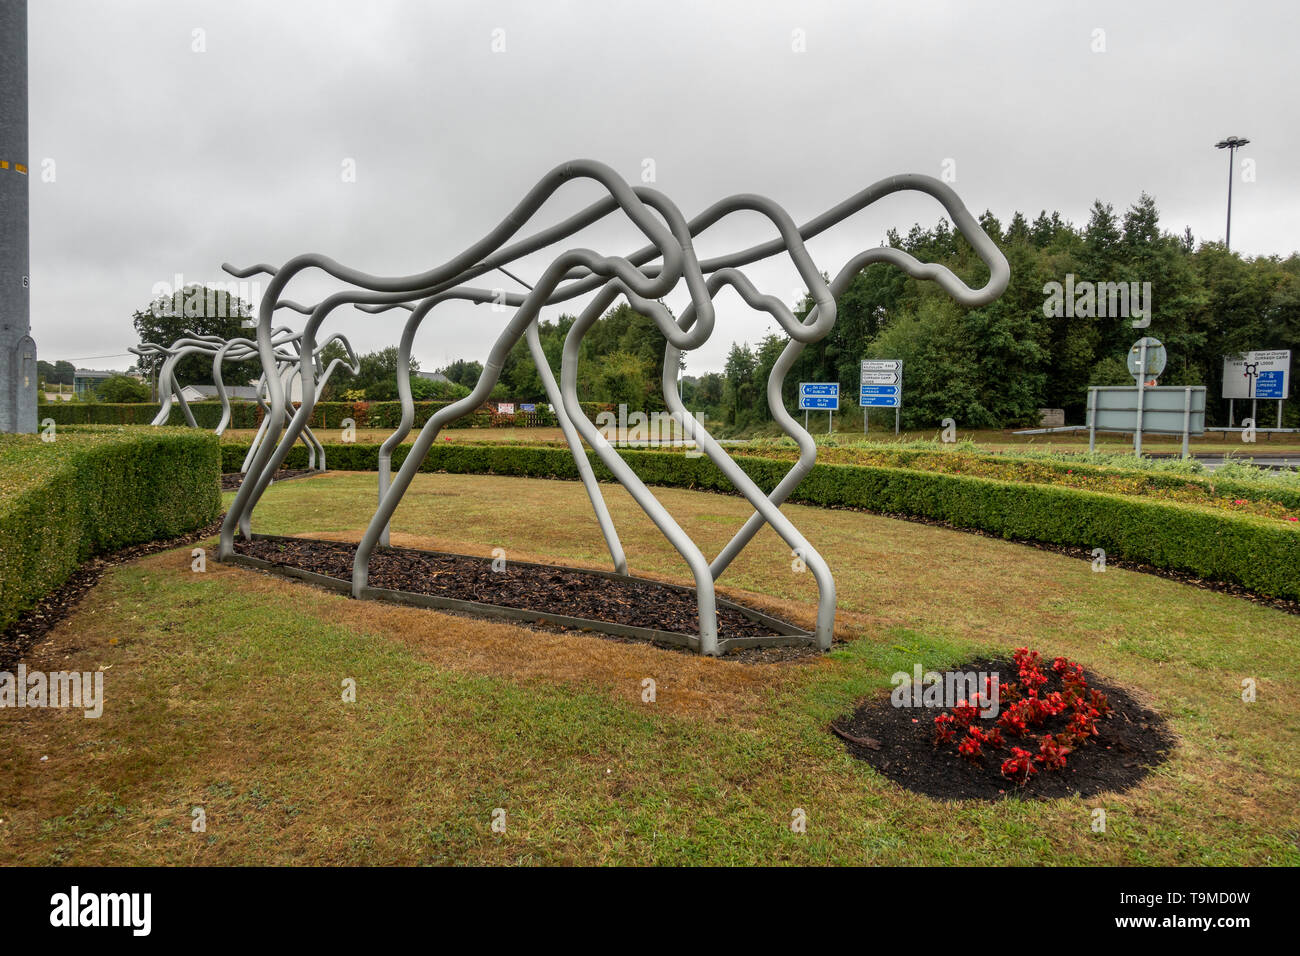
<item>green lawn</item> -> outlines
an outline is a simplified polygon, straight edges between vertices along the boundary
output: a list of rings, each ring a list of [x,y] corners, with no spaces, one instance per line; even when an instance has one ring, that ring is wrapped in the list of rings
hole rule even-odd
[[[344,598],[283,579],[209,561],[206,573],[191,572],[189,548],[157,555],[112,571],[29,667],[105,670],[107,703],[99,721],[57,711],[0,710],[0,862],[8,864],[507,863],[1300,864],[1300,709],[1287,691],[1300,677],[1295,657],[1300,620],[1278,611],[1158,578],[1113,569],[1097,575],[1086,562],[983,537],[857,513],[790,507],[788,511],[837,572],[840,646],[827,657],[802,662],[742,664],[581,635],[565,635]],[[1134,691],[1168,718],[1180,741],[1172,757],[1134,791],[1083,800],[948,804],[909,794],[848,755],[825,725],[917,662],[935,668],[1022,645],[1069,657]],[[607,558],[580,484],[496,477],[420,474],[394,522],[395,542],[603,567]],[[374,475],[337,474],[274,485],[253,522],[257,531],[357,537],[374,505]],[[813,612],[811,575],[793,573],[788,550],[766,532],[722,580],[730,592],[806,625]],[[683,580],[685,566],[620,489],[605,487],[634,572]],[[677,490],[658,492],[711,555],[749,513],[740,499]],[[1091,811],[1107,809],[1107,833],[1091,832]],[[1242,679],[1257,681],[1259,701],[1241,702]],[[795,808],[807,812],[807,833],[790,831]],[[206,832],[191,832],[193,807],[206,813]],[[655,703],[640,699],[646,676],[658,684]],[[356,703],[341,700],[344,680],[356,680]],[[490,826],[497,808],[505,811],[505,832]]]

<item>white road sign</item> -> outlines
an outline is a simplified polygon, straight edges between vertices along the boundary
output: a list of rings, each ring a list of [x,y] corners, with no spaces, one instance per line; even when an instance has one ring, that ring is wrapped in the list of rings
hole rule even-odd
[[[901,403],[901,360],[862,360],[859,405],[865,407],[899,407]]]
[[[1247,352],[1237,356],[1225,356],[1223,370],[1223,399],[1289,399],[1291,354],[1290,350],[1264,350]]]

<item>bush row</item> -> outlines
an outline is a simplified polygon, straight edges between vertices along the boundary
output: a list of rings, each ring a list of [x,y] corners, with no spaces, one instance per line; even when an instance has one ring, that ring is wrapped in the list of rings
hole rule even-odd
[[[1127,495],[1148,494],[1182,500],[1211,502],[1218,499],[1272,502],[1282,508],[1300,512],[1300,487],[1269,480],[1266,472],[1259,481],[1243,480],[1216,473],[1197,474],[1152,468],[1133,468],[1122,460],[1102,465],[1079,459],[1083,456],[1064,454],[1054,458],[1039,454],[995,453],[959,448],[941,451],[903,447],[850,445],[846,447],[819,447],[819,458],[830,462],[862,464],[987,477],[1007,481],[1057,484]],[[789,445],[754,449],[759,456],[794,461],[798,450]]]
[[[40,417],[53,419],[57,425],[106,424],[149,425],[160,407],[153,403],[125,404],[100,403],[52,404],[41,406]],[[338,429],[345,418],[352,418],[358,428],[396,428],[401,419],[401,402],[318,402],[309,424],[314,429]],[[538,404],[533,412],[517,411],[511,415],[497,413],[495,403],[489,403],[457,421],[457,427],[553,427],[558,424],[547,404]],[[255,402],[234,402],[231,406],[230,429],[257,429],[263,412]],[[215,429],[221,417],[220,401],[189,403],[197,424],[203,429]],[[451,402],[415,402],[415,428],[421,428],[433,414]],[[167,424],[182,427],[187,424],[179,405],[173,404]],[[583,403],[583,410],[592,418],[610,407],[599,403]]]
[[[54,442],[44,442],[37,436],[1,436],[0,447],[0,632],[9,626],[19,615],[65,581],[80,562],[93,555],[152,540],[172,537],[212,522],[220,513],[219,477],[221,460],[216,436],[192,429],[121,429],[93,428],[58,434]]]
[[[1074,488],[1006,482],[987,478],[861,465],[817,464],[790,500],[811,505],[860,509],[942,521],[959,528],[977,529],[1011,539],[1105,550],[1109,558],[1137,562],[1243,586],[1264,595],[1300,599],[1300,531],[1275,520],[1217,512],[1178,503],[1107,494]],[[493,444],[437,443],[422,466],[422,470],[567,479],[577,479],[577,470],[567,449]],[[651,451],[623,451],[624,457],[646,484],[735,493],[735,489],[706,458]],[[327,459],[331,469],[364,471],[377,469],[378,444],[327,445]],[[735,459],[763,490],[770,491],[788,471],[791,463],[741,455]],[[247,448],[223,445],[226,471],[237,471]],[[288,467],[305,467],[305,450],[300,446],[289,455]],[[597,476],[612,481],[612,474],[591,455]],[[395,468],[405,459],[406,445],[394,453]]]

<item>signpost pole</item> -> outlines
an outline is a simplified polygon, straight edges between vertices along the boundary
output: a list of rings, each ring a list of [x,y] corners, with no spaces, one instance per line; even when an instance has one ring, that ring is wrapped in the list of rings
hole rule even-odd
[[[1229,429],[1235,426],[1234,414],[1235,410],[1235,400],[1231,398],[1229,400]]]
[[[828,434],[832,434],[833,412],[829,408],[828,411]]]
[[[1135,436],[1134,440],[1135,456],[1141,457],[1144,397],[1145,391],[1145,382],[1147,371],[1147,342],[1145,336],[1141,342],[1141,352],[1138,367],[1139,374],[1138,379],[1138,387]]]
[[[1252,420],[1254,423],[1255,427],[1258,427],[1257,399],[1253,398],[1252,401]]]
[[[1277,418],[1276,427],[1280,429],[1282,428],[1283,414],[1283,400],[1279,398],[1277,405]]]
[[[1185,397],[1183,431],[1182,456],[1185,459],[1189,457],[1189,438],[1192,394],[1192,390],[1190,386],[1185,388]]]
[[[1096,418],[1096,412],[1097,392],[1095,388],[1089,389],[1089,453],[1095,452]]]
[[[895,408],[895,435],[900,433],[900,411],[902,396],[902,361],[886,359],[863,359],[860,366],[861,374],[859,400],[860,405],[863,409],[863,434],[867,434],[869,430],[869,410],[871,406],[890,407]]]

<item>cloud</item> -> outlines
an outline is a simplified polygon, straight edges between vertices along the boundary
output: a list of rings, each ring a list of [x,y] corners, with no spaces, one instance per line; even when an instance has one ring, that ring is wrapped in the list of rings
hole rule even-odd
[[[1227,159],[1213,144],[1227,134],[1249,135],[1258,178],[1234,192],[1234,245],[1247,254],[1290,254],[1300,201],[1300,174],[1289,160],[1300,145],[1289,102],[1297,8],[1281,0],[1241,9],[1213,2],[1094,3],[1076,8],[1038,2],[881,4],[732,2],[427,4],[411,2],[39,2],[30,10],[32,166],[54,159],[55,182],[32,178],[32,327],[45,359],[71,358],[94,367],[123,367],[134,337],[129,318],[161,280],[221,280],[220,263],[280,262],[302,251],[319,251],[368,272],[423,272],[487,232],[550,167],[573,157],[599,158],[635,182],[650,158],[658,186],[690,217],[725,194],[749,191],[771,196],[802,222],[877,179],[899,172],[939,174],[950,160],[958,192],[975,213],[989,208],[1000,218],[1052,208],[1081,223],[1095,197],[1124,208],[1144,190],[1156,197],[1166,230],[1222,237]],[[821,268],[833,274],[851,254],[880,243],[889,228],[934,223],[942,210],[922,197],[880,202],[810,245]],[[483,308],[448,304],[423,330],[415,352],[425,368],[484,354],[507,317]],[[773,324],[726,296],[713,341],[687,358],[692,373],[721,366],[730,341],[757,338]],[[364,351],[392,344],[401,320],[347,312],[331,323]],[[713,255],[771,237],[759,218],[736,216],[699,239],[701,255]],[[750,270],[760,287],[793,303],[798,281],[788,264],[775,260]],[[629,224],[610,222],[575,240],[610,253],[642,244]],[[545,225],[600,195],[592,185],[567,187],[535,222]],[[550,258],[538,255],[514,267],[526,280],[538,276]],[[320,281],[295,286],[295,298],[308,301],[333,287]],[[346,161],[355,163],[355,183],[342,180]]]

